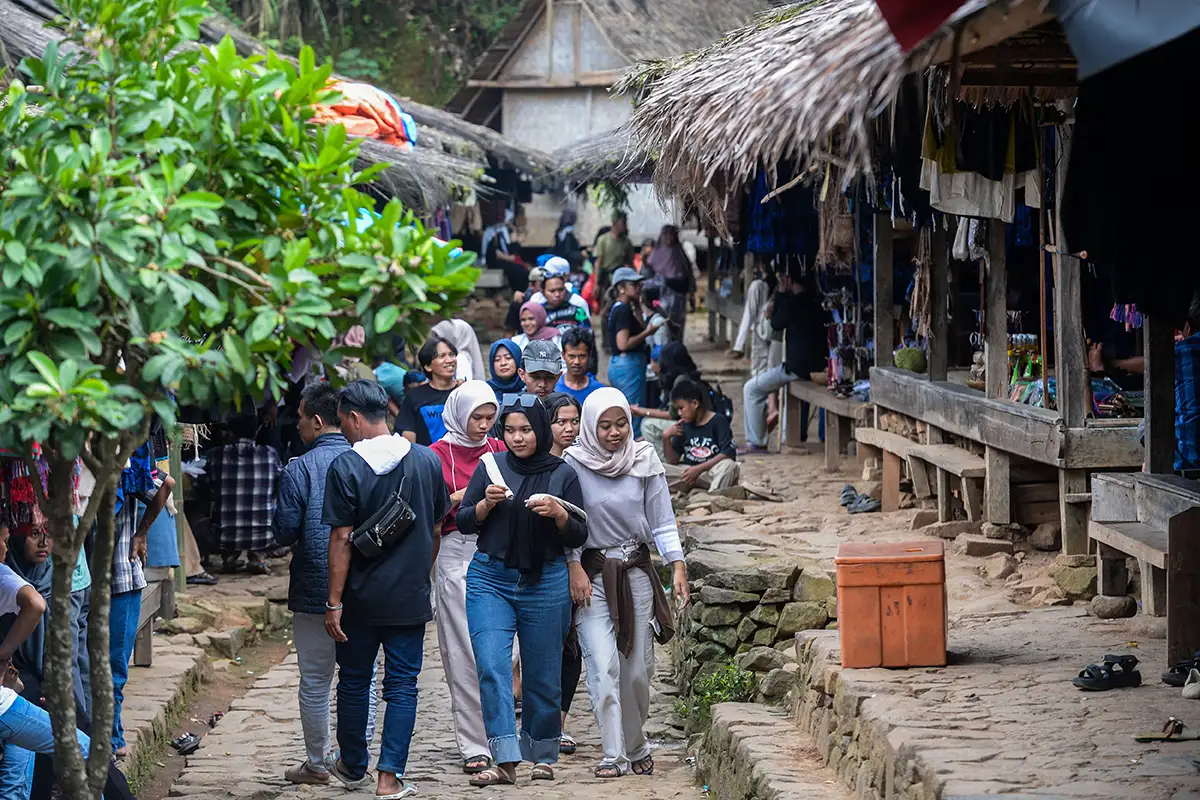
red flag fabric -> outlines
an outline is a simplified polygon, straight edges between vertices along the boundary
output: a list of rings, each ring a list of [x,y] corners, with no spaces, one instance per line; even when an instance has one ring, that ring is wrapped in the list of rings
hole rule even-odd
[[[963,0],[876,0],[877,5],[891,30],[904,51],[908,51],[933,32],[963,4]]]

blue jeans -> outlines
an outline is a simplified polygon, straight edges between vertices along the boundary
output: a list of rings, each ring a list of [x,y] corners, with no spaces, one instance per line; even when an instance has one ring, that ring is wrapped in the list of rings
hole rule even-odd
[[[0,765],[0,797],[4,800],[28,800],[31,791],[34,768],[34,753],[54,753],[53,735],[49,715],[45,710],[18,696],[8,710],[0,718],[0,740],[4,745],[4,755]],[[77,739],[85,756],[90,745],[90,738],[77,729]]]
[[[386,703],[378,771],[404,776],[416,717],[418,676],[422,667],[425,626],[373,626],[357,622],[344,614],[341,625],[348,641],[336,643],[336,656],[339,672],[337,691],[337,737],[341,759],[347,773],[356,780],[365,775],[368,766],[367,731],[377,656],[381,645],[385,653],[383,688],[383,697]]]
[[[88,619],[90,611],[90,587],[71,593],[71,626],[75,657],[74,688],[77,703],[90,720],[92,712],[92,701],[90,679],[90,658],[87,646]]]
[[[123,700],[123,690],[128,680],[128,670],[134,647],[140,615],[142,589],[112,595],[110,610],[110,660],[113,684],[114,709],[112,743],[114,751],[126,745],[121,718],[121,712]]]
[[[561,732],[561,677],[563,648],[571,620],[571,604],[566,561],[562,558],[546,563],[539,578],[522,572],[484,553],[476,553],[467,571],[466,615],[479,678],[484,725],[493,759],[500,764],[524,761],[553,764],[557,762]],[[519,740],[516,734],[515,709],[512,687],[512,655],[514,635],[519,636],[523,691],[522,729]]]
[[[610,385],[623,393],[630,405],[643,405],[645,401],[646,370],[648,362],[647,354],[643,353],[615,353],[610,356],[607,376]],[[641,417],[633,417],[634,437],[641,435]]]

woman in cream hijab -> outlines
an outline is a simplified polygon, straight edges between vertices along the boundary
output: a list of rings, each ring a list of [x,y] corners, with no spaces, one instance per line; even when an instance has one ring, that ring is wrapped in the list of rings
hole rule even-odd
[[[594,771],[597,778],[613,778],[630,771],[642,775],[653,774],[654,763],[643,729],[648,713],[654,652],[651,630],[664,643],[674,634],[673,615],[650,560],[649,543],[653,541],[664,562],[673,565],[674,596],[681,607],[690,601],[686,567],[663,466],[650,443],[634,442],[631,410],[624,395],[615,388],[603,388],[591,393],[583,405],[579,444],[567,449],[564,458],[578,474],[589,522],[587,543],[569,555],[571,595],[578,608],[576,623],[587,666],[588,691],[601,735],[604,756]]]

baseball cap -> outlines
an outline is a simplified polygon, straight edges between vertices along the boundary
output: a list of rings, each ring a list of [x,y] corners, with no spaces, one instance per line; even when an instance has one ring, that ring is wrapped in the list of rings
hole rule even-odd
[[[547,273],[542,267],[535,267],[528,271],[528,280],[532,282],[537,281],[543,281],[545,278]]]
[[[559,256],[554,256],[547,260],[543,268],[547,276],[564,276],[570,272],[570,264],[566,259]]]
[[[623,282],[640,282],[645,278],[634,269],[629,267],[620,267],[613,272],[612,279],[613,285]]]
[[[563,370],[563,364],[561,350],[553,341],[541,340],[536,340],[528,343],[522,352],[522,366],[527,373],[547,372],[559,376]]]

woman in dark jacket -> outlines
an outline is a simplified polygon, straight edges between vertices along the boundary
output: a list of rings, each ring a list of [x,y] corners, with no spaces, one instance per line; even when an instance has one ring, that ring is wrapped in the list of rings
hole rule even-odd
[[[562,653],[571,618],[566,553],[588,539],[582,494],[575,471],[550,451],[553,443],[549,413],[536,395],[524,394],[503,397],[498,424],[508,452],[483,457],[466,489],[456,522],[461,533],[478,536],[478,550],[468,570],[466,614],[478,671],[485,730],[496,765],[472,778],[472,786],[515,784],[515,767],[523,759],[534,763],[533,780],[553,780],[560,747]],[[519,638],[523,678],[522,735],[518,738],[515,726],[511,666],[514,631]]]

